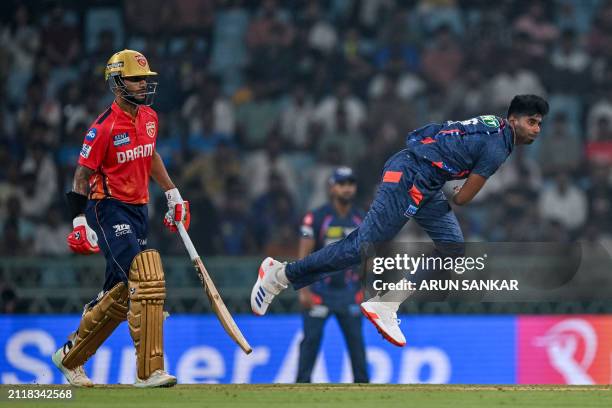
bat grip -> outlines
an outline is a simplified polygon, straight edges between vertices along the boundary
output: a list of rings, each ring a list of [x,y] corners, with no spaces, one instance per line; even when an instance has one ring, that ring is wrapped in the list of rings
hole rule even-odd
[[[182,239],[191,260],[195,262],[195,260],[199,258],[199,256],[186,230],[182,222],[178,222],[176,225],[179,233]]]

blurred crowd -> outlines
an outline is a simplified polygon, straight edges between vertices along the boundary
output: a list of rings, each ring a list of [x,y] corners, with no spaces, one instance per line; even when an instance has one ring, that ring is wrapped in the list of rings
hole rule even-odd
[[[603,243],[612,232],[609,209],[612,202],[612,2],[607,0],[492,1],[486,0],[240,0],[30,1],[2,1],[0,9],[0,255],[67,255],[65,238],[71,228],[63,196],[69,190],[83,137],[94,119],[113,99],[102,74],[107,60],[115,51],[125,48],[140,50],[160,75],[155,105],[161,122],[157,147],[183,197],[192,202],[192,237],[203,254],[295,256],[300,215],[327,200],[327,178],[335,166],[352,165],[358,176],[358,204],[367,209],[387,157],[401,148],[408,132],[429,122],[466,119],[481,114],[503,114],[514,94],[534,93],[546,96],[552,108],[538,142],[516,152],[486,186],[473,204],[456,210],[468,240],[512,241],[583,240]],[[149,244],[165,253],[183,254],[184,248],[161,227],[165,203],[162,192],[153,185]],[[420,239],[420,231],[409,225],[401,239]]]

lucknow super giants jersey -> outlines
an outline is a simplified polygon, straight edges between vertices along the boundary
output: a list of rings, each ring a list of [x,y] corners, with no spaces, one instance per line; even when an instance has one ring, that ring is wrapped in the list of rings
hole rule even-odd
[[[139,106],[135,119],[125,112],[114,102],[107,110],[94,121],[84,139],[78,163],[95,171],[89,180],[90,188],[90,199],[114,198],[127,204],[143,204],[148,202],[149,195],[148,188],[152,158],[155,150],[158,126],[158,118],[154,110],[146,106]]]
[[[315,251],[346,237],[359,226],[364,218],[364,212],[354,208],[344,217],[339,216],[331,204],[327,204],[306,214],[303,219],[301,229],[302,237],[315,239]],[[315,302],[323,303],[327,305],[331,303],[341,304],[358,303],[362,300],[361,286],[357,269],[349,268],[344,271],[336,273],[312,284],[310,288],[315,296]]]
[[[443,124],[429,124],[410,133],[407,138],[407,149],[417,157],[435,166],[446,180],[467,178],[472,172],[487,178],[491,176],[509,156],[513,148],[513,131],[507,120],[491,115],[486,115],[459,122],[449,121]]]

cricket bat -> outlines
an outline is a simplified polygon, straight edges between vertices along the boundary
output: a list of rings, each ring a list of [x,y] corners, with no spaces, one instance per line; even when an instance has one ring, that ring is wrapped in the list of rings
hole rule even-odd
[[[179,221],[176,225],[188,253],[202,283],[211,305],[214,312],[227,333],[239,346],[246,354],[250,354],[253,350],[238,327],[223,301],[193,244],[183,224]]]

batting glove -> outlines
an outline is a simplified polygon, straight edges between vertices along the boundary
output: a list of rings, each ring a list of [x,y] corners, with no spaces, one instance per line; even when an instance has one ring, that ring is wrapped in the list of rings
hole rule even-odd
[[[189,202],[183,200],[177,188],[175,188],[165,192],[166,198],[167,198],[168,210],[165,215],[164,220],[164,224],[170,231],[175,232],[177,231],[176,223],[182,222],[186,230],[188,230],[190,223],[190,217]]]
[[[68,235],[67,240],[68,246],[73,252],[86,255],[97,253],[100,251],[98,244],[97,234],[88,225],[85,216],[81,215],[74,218],[73,223],[73,231]]]

